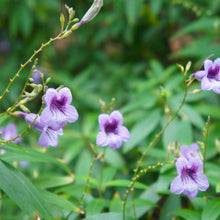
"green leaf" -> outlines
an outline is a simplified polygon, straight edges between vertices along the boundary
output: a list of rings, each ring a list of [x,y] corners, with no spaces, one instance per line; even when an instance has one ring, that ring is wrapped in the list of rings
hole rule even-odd
[[[110,212],[114,212],[121,213],[122,209],[122,201],[118,192],[117,191],[114,195],[113,199],[110,201],[110,208],[109,206]]]
[[[6,154],[2,155],[0,155],[0,158],[10,162],[17,161],[27,161],[38,162],[42,162],[49,163],[47,162],[53,163],[57,165],[67,172],[68,174],[72,175],[71,171],[70,170],[67,165],[61,162],[56,158],[54,158],[50,156],[43,152],[33,149],[24,147],[11,143],[10,143],[4,146],[0,146],[0,148],[4,149],[7,151]]]
[[[160,220],[169,220],[174,218],[174,214],[173,216],[172,211],[177,210],[175,209],[180,209],[181,207],[181,198],[178,196],[174,195],[170,195],[165,202],[165,205],[164,203],[163,208],[160,214]]]
[[[173,36],[174,38],[179,37],[184,34],[189,33],[191,33],[199,31],[207,31],[214,30],[217,26],[215,25],[220,23],[220,19],[218,18],[209,17],[205,17],[205,18],[197,20],[196,21],[191,23],[184,28],[183,28],[179,31]]]
[[[220,181],[216,186],[216,193],[220,193]]]
[[[130,1],[125,1],[125,11],[127,18],[128,22],[130,25],[134,25],[138,17],[140,9],[141,9],[142,1],[140,0],[139,1],[135,0],[128,0]]]
[[[197,220],[201,219],[200,213],[198,211],[186,209],[181,209],[179,210],[173,211],[172,213],[176,215],[181,217],[186,220],[190,219],[191,220]]]
[[[124,160],[122,156],[119,152],[120,151],[117,151],[114,149],[107,147],[107,148],[105,152],[105,161],[112,166],[116,167],[120,169],[124,169],[122,168],[126,165],[125,164]]]
[[[104,220],[102,219],[107,220],[114,220],[112,219],[117,220],[122,220],[123,217],[121,213],[105,213],[96,215],[88,217],[87,217],[83,220]],[[128,217],[127,220],[129,220]]]
[[[48,176],[46,177],[40,177],[34,180],[33,183],[37,186],[44,189],[47,188],[51,188],[55,187],[69,184],[73,182],[74,180],[74,176]]]
[[[218,118],[218,119],[220,118],[220,114],[219,107],[208,104],[204,104],[204,105],[199,104],[199,105],[194,106],[194,109],[200,114],[207,116],[209,115],[210,116],[213,118]]]
[[[208,202],[202,213],[202,220],[213,220],[217,219],[218,216],[219,218],[220,212],[220,198],[215,198],[217,199],[214,199]]]
[[[103,199],[95,199],[91,201],[87,206],[86,211],[86,215],[88,216],[92,216],[101,212],[104,206],[105,202]]]
[[[203,119],[198,112],[194,110],[191,106],[185,104],[179,112],[179,114],[183,117],[187,117],[191,123],[197,127],[198,128],[203,129],[205,127],[205,123]]]
[[[124,107],[121,110],[121,111],[123,114],[126,113],[134,111],[134,110],[142,108],[143,109],[148,109],[153,107],[159,98],[159,96],[152,94],[149,96],[139,97],[139,96],[134,98],[136,99],[134,100],[129,103]]]
[[[131,182],[130,180],[122,179],[120,180],[113,180],[108,182],[104,184],[104,187],[112,187],[114,186],[127,187],[129,186]],[[134,188],[141,189],[147,189],[150,188],[146,185],[142,183],[136,182]]]
[[[123,148],[123,153],[126,153],[130,151],[153,131],[158,124],[160,120],[160,112],[159,110],[155,110],[153,111],[147,115],[147,117],[139,122],[131,131],[131,135],[130,139],[125,145]]]
[[[173,136],[173,139],[174,141],[177,140],[180,146],[184,144],[186,144],[190,145],[192,142],[192,134],[193,132],[191,122],[190,124],[189,120],[184,120],[180,122],[178,127],[176,127],[176,131],[177,129],[175,136]]]
[[[44,200],[42,198],[39,192],[31,182],[20,172],[8,163],[1,160],[0,163],[0,174],[1,178],[0,183],[0,187],[18,206],[28,214],[34,216],[37,212],[41,215],[46,219],[48,220],[52,220],[54,219]]]
[[[30,9],[30,8],[22,6],[19,9],[19,16],[20,16],[19,18],[20,22],[19,27],[20,25],[20,30],[21,30],[24,37],[26,37],[30,34],[32,27],[32,15]]]
[[[72,211],[82,213],[83,211],[79,208],[73,204],[73,203],[62,197],[50,192],[43,190],[38,190],[40,191],[42,196],[43,196],[43,198],[47,203],[55,205],[64,209],[68,209]]]
[[[157,207],[157,204],[152,202],[148,200],[142,199],[135,199],[134,203],[135,201],[135,207],[139,208],[140,207],[148,207],[146,206],[151,207]]]

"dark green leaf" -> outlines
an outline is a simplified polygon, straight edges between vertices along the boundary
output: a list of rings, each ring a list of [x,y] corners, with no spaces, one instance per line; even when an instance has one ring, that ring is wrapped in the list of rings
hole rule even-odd
[[[0,174],[1,178],[0,183],[0,187],[18,206],[28,214],[34,216],[37,212],[43,217],[48,220],[52,220],[54,219],[44,200],[42,198],[40,193],[39,192],[31,182],[20,172],[12,166],[4,161],[0,161]]]

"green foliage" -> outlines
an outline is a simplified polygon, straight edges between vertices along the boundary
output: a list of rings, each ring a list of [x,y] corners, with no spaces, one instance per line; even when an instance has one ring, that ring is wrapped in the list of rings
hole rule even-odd
[[[47,76],[52,78],[48,86],[55,88],[61,85],[69,87],[73,95],[73,102],[79,113],[79,120],[73,124],[67,124],[64,128],[64,135],[59,138],[59,144],[57,148],[50,147],[45,150],[38,146],[39,133],[32,128],[23,137],[23,143],[20,145],[9,143],[0,146],[6,153],[0,155],[0,186],[1,190],[0,219],[24,219],[33,218],[38,212],[42,219],[63,219],[67,220],[80,219],[92,220],[107,219],[122,220],[122,202],[130,184],[138,161],[147,147],[175,113],[184,96],[184,79],[175,63],[185,65],[188,60],[192,60],[192,67],[187,76],[198,70],[204,59],[214,52],[215,59],[220,53],[219,40],[220,10],[219,1],[204,1],[122,0],[115,1],[104,0],[104,6],[96,18],[89,23],[83,25],[69,37],[55,42],[38,54],[39,61],[37,67]],[[219,217],[219,198],[212,198],[218,195],[220,182],[219,173],[219,157],[220,101],[219,96],[211,91],[204,91],[197,94],[188,94],[185,104],[143,159],[140,169],[145,169],[160,162],[171,161],[175,158],[171,151],[168,157],[168,148],[171,142],[177,141],[179,147],[184,144],[189,145],[194,142],[205,142],[203,131],[206,126],[207,116],[211,116],[206,157],[206,174],[211,185],[207,193],[200,192],[197,198],[190,202],[185,196],[170,195],[169,186],[176,173],[173,163],[164,165],[160,168],[152,169],[135,182],[133,195],[137,219],[215,219]],[[19,68],[34,51],[60,31],[59,19],[60,11],[59,1],[49,0],[14,0],[10,1],[0,0],[0,25],[0,59],[1,73],[0,96],[5,90],[10,80]],[[97,157],[104,153],[102,157],[94,159],[90,144],[94,144],[98,130],[97,116],[101,113],[100,99],[109,104],[114,96],[116,100],[113,107],[123,113],[125,126],[129,128],[131,139],[118,150],[94,147]],[[5,111],[15,102],[23,88],[32,64],[29,64],[21,73],[0,105],[0,113]],[[92,1],[63,1],[69,6],[74,8],[77,17],[82,18]],[[0,118],[0,128],[11,122],[15,122],[20,133],[28,126],[22,118],[8,115]],[[131,192],[128,197],[125,211],[127,220],[134,218]],[[28,104],[32,112],[37,112],[41,103],[41,93],[39,97]],[[189,90],[200,89],[200,82],[193,82]],[[4,51],[1,46],[5,41],[9,44],[8,50]],[[22,161],[28,161],[29,165],[23,168],[18,165]],[[93,164],[90,178],[88,178],[92,160]],[[82,204],[78,203],[83,194]]]

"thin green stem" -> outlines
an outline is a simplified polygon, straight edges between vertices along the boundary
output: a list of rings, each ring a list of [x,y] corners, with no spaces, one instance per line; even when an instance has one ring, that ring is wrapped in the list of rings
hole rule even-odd
[[[106,148],[104,148],[102,160],[101,158],[101,165],[100,178],[98,192],[99,190],[99,198],[102,198],[102,191],[103,177],[103,173],[105,160],[104,159],[106,158],[104,158],[106,150]]]
[[[10,143],[8,142],[14,141],[19,137],[23,136],[24,134],[28,132],[28,131],[35,122],[37,119],[37,118],[41,113],[43,109],[44,100],[42,99],[41,107],[37,114],[36,115],[36,116],[33,121],[33,122],[30,123],[25,130],[12,139],[8,140],[0,139],[0,143],[5,144]],[[44,87],[43,91],[44,95],[46,91],[46,81],[45,83],[43,79],[42,78],[43,89]]]
[[[81,197],[80,198],[76,205],[79,206],[83,201],[84,197],[88,190],[90,178],[92,173],[93,166],[96,159],[96,154],[97,153],[93,152],[93,158],[91,163],[90,164],[89,174],[88,174],[85,187]]]
[[[87,193],[89,186],[90,179],[92,174],[92,171],[94,163],[98,158],[97,157],[97,153],[94,148],[93,145],[90,145],[90,147],[93,152],[93,158],[90,164],[89,172],[87,178],[85,187],[81,196],[79,200],[76,205],[77,206],[78,206],[83,203],[83,199],[84,199],[86,193]],[[71,211],[66,217],[65,219],[67,220],[72,213],[74,211]],[[82,211],[81,209],[81,213],[85,213]]]
[[[169,125],[177,116],[177,115],[182,107],[184,106],[186,100],[188,88],[187,84],[186,73],[182,73],[182,74],[184,78],[184,88],[185,86],[184,96],[182,101],[180,105],[177,109],[174,114],[170,119],[159,133],[155,135],[154,139],[152,141],[148,146],[144,152],[142,153],[141,158],[137,161],[137,165],[134,171],[133,179],[137,174],[138,172],[143,160],[147,153],[150,149],[156,142],[159,138],[165,131],[166,129]],[[123,202],[123,219],[125,220],[125,213],[126,200],[124,200],[125,202]],[[134,204],[134,195],[132,192],[132,204]],[[135,208],[133,205],[133,210],[135,210]]]
[[[12,79],[10,79],[10,81],[6,89],[2,95],[1,97],[0,95],[0,102],[4,97],[7,93],[8,93],[10,88],[15,80],[19,77],[21,72],[28,64],[32,62],[33,58],[42,51],[42,50],[53,42],[59,39],[61,35],[62,34],[58,34],[55,38],[50,38],[50,40],[44,44],[42,43],[40,48],[37,50],[35,50],[31,57],[28,60],[25,64],[21,65],[20,69],[18,71]],[[13,105],[4,112],[0,114],[0,117],[5,115],[12,111],[16,108],[16,106],[21,99],[24,92],[28,84],[28,81],[31,75],[31,73],[30,73],[23,89],[18,98]]]
[[[172,162],[168,162],[160,163],[159,162],[155,165],[154,166],[150,166],[147,168],[139,171],[139,173],[138,173],[133,177],[131,182],[129,186],[127,191],[126,192],[123,202],[123,220],[126,220],[125,215],[125,206],[128,196],[131,191],[134,191],[134,187],[136,182],[145,174],[149,171],[167,164],[173,164],[174,162],[173,160]],[[137,220],[137,217],[136,218]]]
[[[206,127],[205,140],[204,150],[203,161],[204,166],[203,171],[205,174],[205,166],[206,156],[206,152],[208,143],[208,139],[210,124],[210,117],[209,115],[206,123]]]

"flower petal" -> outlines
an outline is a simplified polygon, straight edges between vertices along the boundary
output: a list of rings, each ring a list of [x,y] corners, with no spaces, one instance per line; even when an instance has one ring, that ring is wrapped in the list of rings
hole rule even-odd
[[[192,200],[193,199],[197,196],[198,192],[198,188],[194,188],[189,190],[184,190],[183,192],[188,198]]]
[[[122,139],[122,141],[128,141],[130,138],[130,134],[128,130],[125,126],[120,126],[118,129],[118,134]]]
[[[43,131],[39,139],[39,145],[43,147],[48,147],[50,145],[54,147],[56,147],[58,144],[58,136],[57,132],[51,129],[47,129],[44,133]]]
[[[194,158],[189,161],[191,168],[194,168],[192,169],[196,168],[196,172],[197,174],[202,172],[203,170],[203,162],[200,156],[195,156]]]
[[[40,146],[44,147],[48,147],[49,145],[49,140],[48,136],[46,132],[42,132],[42,133],[39,138],[38,143]]]
[[[72,95],[70,89],[66,87],[65,87],[61,89],[60,89],[58,93],[58,99],[59,99],[63,96],[67,98],[67,100],[66,104],[71,104],[72,100]]]
[[[110,119],[112,123],[112,121],[117,121],[118,125],[119,126],[123,124],[123,117],[121,113],[117,110],[113,111],[110,115]]]
[[[202,90],[210,90],[214,87],[213,86],[212,80],[209,79],[205,77],[201,80],[201,86]]]
[[[99,125],[100,131],[104,131],[105,129],[105,124],[110,121],[110,118],[108,114],[102,113],[104,114],[100,114],[98,118]]]
[[[196,181],[198,185],[198,187],[200,191],[206,191],[209,187],[209,183],[207,177],[203,174],[201,173],[196,176]]]
[[[109,147],[110,147],[114,149],[116,149],[120,148],[122,144],[122,140],[120,136],[114,134],[110,134],[112,135],[109,135],[109,145],[108,143]]]
[[[209,69],[213,67],[213,62],[211,60],[207,59],[204,61],[204,68],[206,72],[206,76],[207,76]]]
[[[40,119],[40,117],[39,115],[32,126],[34,128],[39,131],[43,131],[43,130],[46,125],[47,124],[42,123]],[[32,113],[28,114],[26,114],[25,117],[26,122],[29,124],[31,124],[33,122],[37,115]]]
[[[213,91],[218,94],[220,94],[220,85],[216,86],[214,86]]]
[[[181,176],[182,174],[182,170],[187,168],[190,164],[186,158],[185,158],[179,157],[181,158],[177,158],[176,163],[176,167],[178,175]]]
[[[57,97],[57,91],[56,90],[52,88],[48,88],[46,91],[46,94],[44,95],[44,99],[46,106],[50,106],[51,102],[54,97]]]
[[[192,145],[189,147],[186,145],[181,146],[180,151],[181,155],[182,155],[188,160],[196,156],[198,156],[198,151],[199,147],[196,143],[192,143],[194,144],[190,144]]]
[[[75,107],[71,105],[67,105],[65,109],[65,112],[64,112],[67,117],[68,122],[72,123],[76,121],[78,118],[78,113]]]
[[[194,73],[192,77],[194,78],[195,76],[197,80],[201,81],[204,76],[206,76],[206,72],[203,70],[199,70],[201,71],[196,71],[198,72]]]
[[[54,116],[53,111],[51,111],[49,106],[47,107],[42,111],[41,116],[41,121],[44,121],[46,123],[49,121],[54,120]]]
[[[214,64],[216,66],[220,66],[220,58],[216,58],[218,59],[215,59]]]
[[[180,176],[178,176],[174,178],[171,184],[170,189],[171,192],[177,194],[179,194],[183,192],[183,184],[181,180]]]
[[[100,131],[97,136],[96,140],[96,144],[99,146],[104,146],[108,145],[109,141],[109,139],[105,132],[101,131]]]

